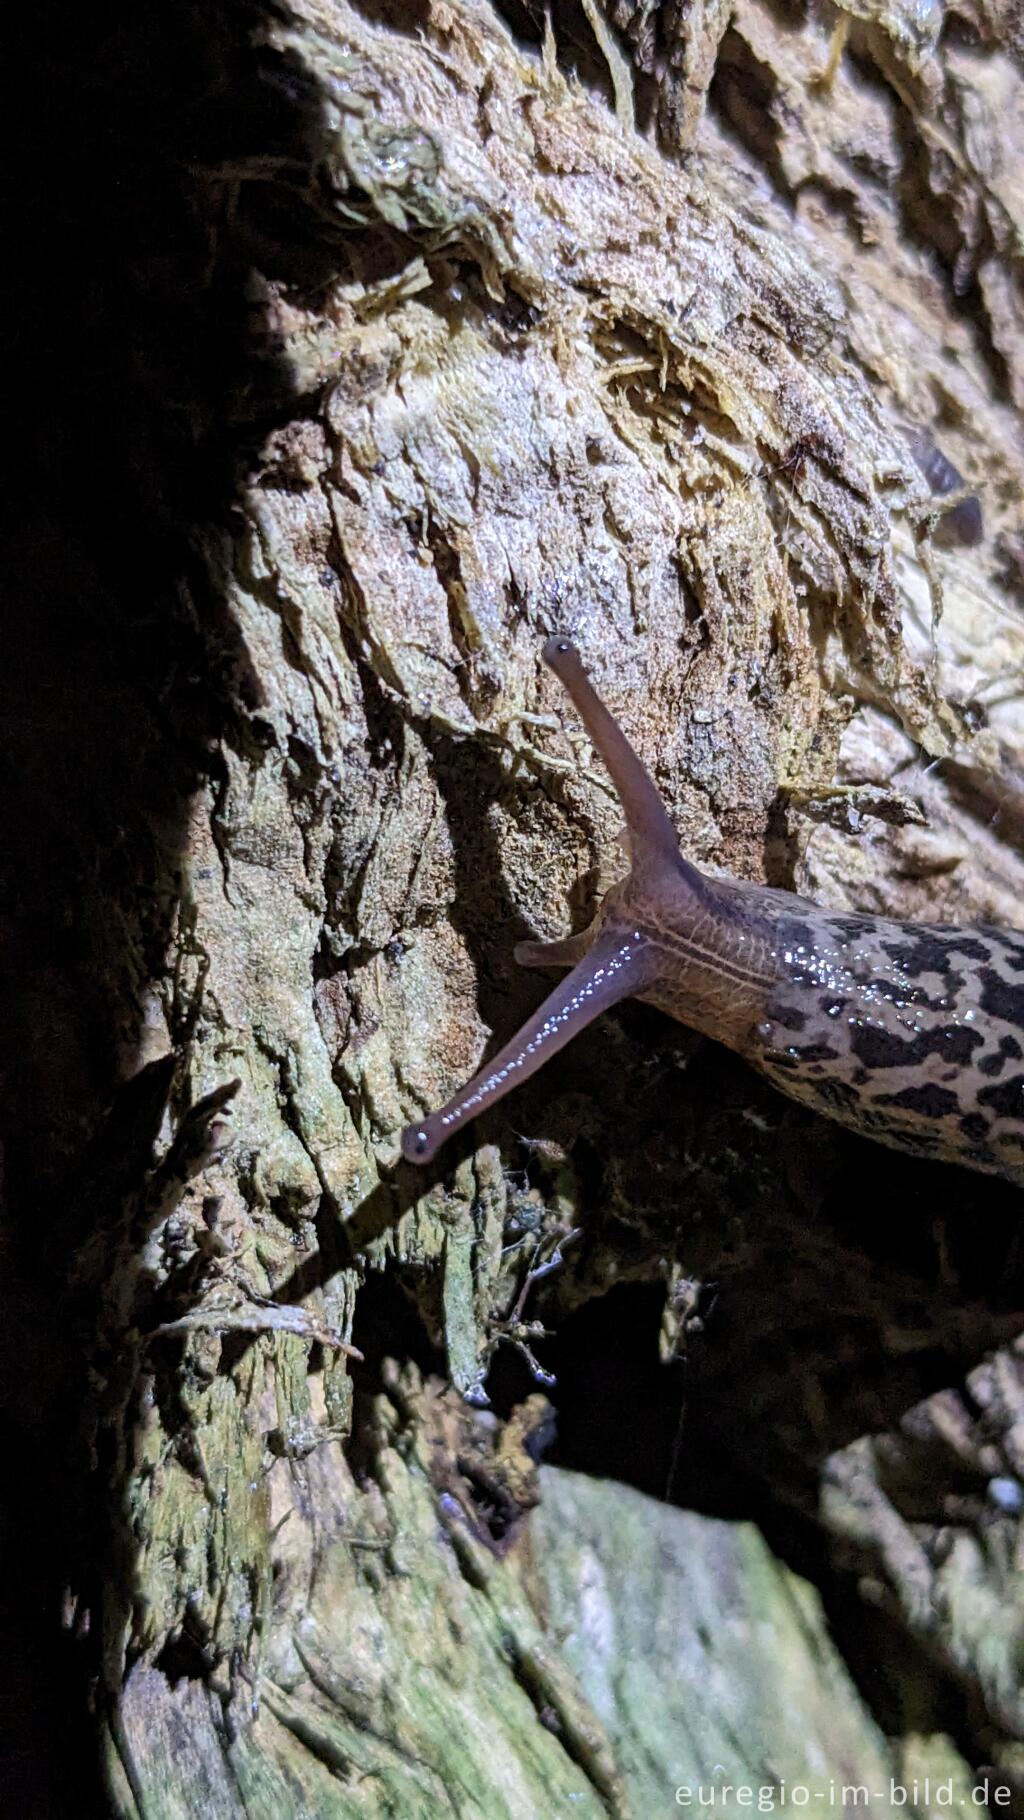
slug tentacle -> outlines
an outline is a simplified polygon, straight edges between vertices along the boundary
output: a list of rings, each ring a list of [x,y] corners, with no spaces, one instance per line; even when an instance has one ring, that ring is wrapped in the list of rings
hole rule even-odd
[[[608,769],[625,813],[632,873],[635,878],[668,873],[684,877],[691,888],[702,895],[707,885],[700,872],[681,857],[677,835],[654,781],[592,685],[575,646],[564,637],[554,637],[545,644],[542,657],[569,692],[589,736]]]
[[[627,819],[631,870],[609,893],[589,931],[557,941],[520,943],[516,955],[524,965],[573,967],[524,1028],[445,1107],[404,1131],[401,1148],[408,1161],[425,1164],[454,1130],[523,1081],[599,1013],[627,995],[641,997],[690,1027],[732,1047],[790,1096],[890,1146],[996,1173],[1024,1186],[1024,934],[987,928],[957,929],[830,913],[792,894],[734,880],[707,879],[679,854],[676,834],[653,781],[587,677],[577,651],[567,639],[555,637],[544,648],[545,659],[565,685],[614,781]]]
[[[565,977],[520,1030],[445,1106],[404,1130],[401,1149],[407,1161],[428,1163],[439,1147],[459,1126],[516,1088],[603,1011],[624,998],[642,992],[652,976],[650,946],[640,931],[614,920],[598,933],[584,959]]]
[[[548,941],[525,940],[516,944],[513,954],[518,965],[535,968],[556,967],[572,967],[588,953],[594,936],[593,926],[578,934]]]

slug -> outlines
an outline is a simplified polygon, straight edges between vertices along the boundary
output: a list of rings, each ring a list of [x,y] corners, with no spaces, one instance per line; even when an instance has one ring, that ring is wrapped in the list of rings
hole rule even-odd
[[[637,997],[735,1050],[785,1093],[841,1123],[899,1149],[997,1174],[1024,1186],[1024,934],[983,926],[962,929],[829,912],[790,892],[701,874],[680,852],[678,838],[656,786],[591,683],[573,643],[556,636],[544,646],[543,658],[566,688],[615,786],[625,815],[631,863],[627,877],[608,891],[589,930],[560,941],[519,943],[515,958],[524,965],[572,968],[525,1026],[446,1105],[404,1130],[401,1149],[407,1161],[425,1165],[454,1132],[530,1076],[598,1014],[627,996]]]

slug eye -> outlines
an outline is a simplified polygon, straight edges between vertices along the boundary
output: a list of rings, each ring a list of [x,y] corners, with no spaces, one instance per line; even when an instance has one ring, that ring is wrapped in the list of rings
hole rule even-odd
[[[426,1128],[410,1126],[403,1132],[401,1140],[401,1151],[407,1162],[428,1161],[431,1151],[430,1134]]]
[[[557,665],[558,658],[573,657],[577,655],[575,646],[571,640],[565,636],[556,634],[546,641],[541,654],[544,661],[556,669],[556,674],[562,674]]]

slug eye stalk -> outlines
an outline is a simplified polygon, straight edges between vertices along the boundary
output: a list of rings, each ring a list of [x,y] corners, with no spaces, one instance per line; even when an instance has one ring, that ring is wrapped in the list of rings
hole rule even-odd
[[[446,1139],[463,1124],[527,1079],[600,1013],[622,999],[640,991],[650,978],[649,966],[644,964],[647,945],[640,931],[611,925],[600,932],[585,958],[566,976],[513,1038],[446,1105],[403,1131],[402,1152],[407,1161],[423,1164],[429,1162]]]
[[[516,959],[528,966],[572,965],[572,970],[521,1029],[446,1105],[406,1128],[402,1137],[402,1155],[411,1163],[426,1164],[455,1130],[526,1080],[582,1028],[619,1000],[645,991],[658,969],[651,944],[630,920],[628,911],[617,903],[598,918],[590,931],[555,943],[519,943]],[[626,820],[632,864],[630,878],[648,889],[670,874],[677,890],[683,881],[701,895],[706,888],[700,874],[680,856],[678,838],[652,778],[592,685],[575,646],[565,637],[553,637],[544,645],[542,657],[569,693],[594,746],[611,774]]]

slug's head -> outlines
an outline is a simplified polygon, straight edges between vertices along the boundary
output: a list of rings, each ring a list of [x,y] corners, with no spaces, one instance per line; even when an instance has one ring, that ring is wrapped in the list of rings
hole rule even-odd
[[[431,1135],[426,1123],[422,1126],[408,1126],[402,1134],[401,1145],[402,1153],[407,1161],[418,1163],[427,1163],[438,1147],[438,1141],[431,1142]]]
[[[528,966],[570,966],[572,970],[516,1036],[444,1106],[404,1130],[401,1151],[407,1161],[425,1165],[455,1130],[525,1080],[602,1011],[623,998],[647,991],[662,965],[644,929],[644,914],[631,906],[657,903],[662,895],[678,900],[683,893],[706,898],[706,881],[680,855],[677,836],[653,780],[592,685],[574,644],[558,635],[544,644],[543,659],[564,685],[580,715],[593,745],[609,770],[626,819],[632,864],[628,881],[613,889],[589,931],[562,941],[521,943],[515,958]]]

